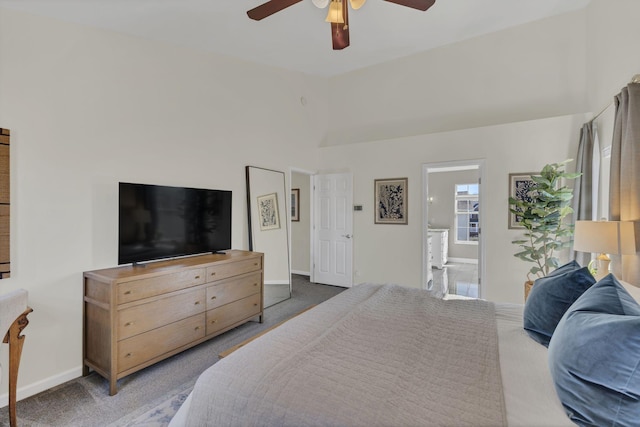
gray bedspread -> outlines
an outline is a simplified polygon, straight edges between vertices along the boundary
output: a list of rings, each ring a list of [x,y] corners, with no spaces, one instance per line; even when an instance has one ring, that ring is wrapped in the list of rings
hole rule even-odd
[[[363,284],[348,290],[277,328],[233,353],[204,372],[195,385],[187,420],[189,426],[495,426],[507,425],[499,363],[494,304],[484,301],[445,301],[432,298],[424,291],[397,286]]]

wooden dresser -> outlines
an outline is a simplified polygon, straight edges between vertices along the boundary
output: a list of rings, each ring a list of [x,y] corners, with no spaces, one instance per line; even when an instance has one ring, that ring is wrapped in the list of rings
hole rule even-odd
[[[110,396],[117,393],[117,380],[211,338],[255,318],[262,323],[264,278],[262,253],[235,250],[222,254],[213,254],[149,263],[142,266],[127,266],[84,272],[83,337],[83,375],[88,375],[91,368],[110,381]]]

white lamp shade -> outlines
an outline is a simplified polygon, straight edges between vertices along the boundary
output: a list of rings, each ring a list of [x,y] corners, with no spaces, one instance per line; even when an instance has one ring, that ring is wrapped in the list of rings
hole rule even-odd
[[[318,8],[320,8],[322,9],[328,6],[330,0],[312,0],[313,4]]]
[[[634,226],[633,222],[617,221],[576,221],[574,233],[574,250],[584,252],[612,254],[634,254],[636,251],[635,245]]]

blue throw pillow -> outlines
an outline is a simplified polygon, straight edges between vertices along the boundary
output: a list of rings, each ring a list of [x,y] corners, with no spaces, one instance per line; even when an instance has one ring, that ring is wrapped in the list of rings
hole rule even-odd
[[[547,275],[546,277],[551,277],[559,275],[575,270],[580,269],[581,267],[577,261],[573,260],[564,265],[559,267]]]
[[[571,420],[581,426],[640,426],[640,306],[614,277],[610,274],[584,293],[572,306],[562,318],[550,342],[548,356],[550,369],[559,398]]]
[[[537,342],[547,347],[558,323],[567,310],[582,294],[594,284],[595,280],[586,267],[582,268],[574,261],[559,268],[547,276],[536,280],[530,292],[525,305],[523,317],[523,326],[528,335]]]

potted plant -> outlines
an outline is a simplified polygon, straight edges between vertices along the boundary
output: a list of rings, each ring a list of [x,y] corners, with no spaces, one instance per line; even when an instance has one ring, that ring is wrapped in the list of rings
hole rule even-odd
[[[510,211],[519,218],[519,225],[525,228],[524,237],[513,241],[521,250],[513,256],[534,264],[527,273],[527,281],[525,285],[525,300],[533,283],[531,276],[543,277],[559,266],[558,252],[571,246],[574,229],[573,224],[566,221],[566,217],[573,213],[571,202],[573,195],[573,190],[564,185],[565,181],[579,177],[581,173],[569,173],[565,171],[565,165],[573,160],[569,159],[559,163],[546,164],[539,175],[530,176],[534,183],[525,197],[521,200],[511,197],[509,199]]]

